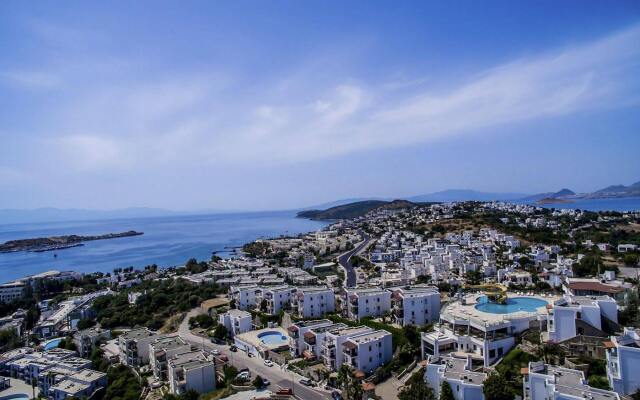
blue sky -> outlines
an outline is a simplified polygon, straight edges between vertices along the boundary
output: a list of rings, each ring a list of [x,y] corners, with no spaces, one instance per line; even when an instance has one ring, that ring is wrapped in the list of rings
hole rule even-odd
[[[0,1],[0,208],[73,207],[103,209],[144,206],[185,210],[208,209],[280,209],[358,196],[408,196],[452,188],[532,193],[567,188],[588,192],[615,183],[629,184],[640,179],[640,3],[636,1],[336,2],[329,1],[217,2],[40,2]]]

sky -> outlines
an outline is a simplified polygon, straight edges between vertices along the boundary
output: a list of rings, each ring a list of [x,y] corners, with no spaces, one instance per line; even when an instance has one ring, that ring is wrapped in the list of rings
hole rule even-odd
[[[26,209],[44,207],[103,209],[157,207],[178,210],[261,210],[295,208],[351,197],[402,197],[456,188],[496,192],[539,193],[567,187],[583,193],[614,184],[640,181],[640,2],[636,1],[393,1],[258,1],[0,2],[0,208]]]

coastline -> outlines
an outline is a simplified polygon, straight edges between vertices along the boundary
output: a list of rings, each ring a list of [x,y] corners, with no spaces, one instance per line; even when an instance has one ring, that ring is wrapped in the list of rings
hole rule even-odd
[[[72,234],[95,235],[106,232],[119,232],[133,229],[143,231],[145,235],[112,240],[89,241],[82,246],[69,248],[57,253],[58,257],[54,257],[51,252],[22,252],[0,253],[0,281],[5,282],[51,270],[67,271],[71,270],[82,273],[101,272],[112,272],[114,268],[134,267],[139,268],[154,264],[162,268],[184,265],[188,259],[208,260],[214,255],[226,258],[233,256],[234,251],[246,244],[259,239],[312,232],[328,225],[328,221],[312,221],[295,217],[295,211],[275,211],[269,212],[232,213],[85,221],[78,221],[0,225],[0,242],[25,238],[57,236]]]

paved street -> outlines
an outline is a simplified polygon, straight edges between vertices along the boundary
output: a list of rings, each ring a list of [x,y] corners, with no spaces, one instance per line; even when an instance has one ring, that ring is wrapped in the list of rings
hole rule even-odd
[[[296,397],[306,400],[318,400],[331,399],[330,392],[319,388],[310,388],[300,384],[298,381],[303,377],[281,367],[276,364],[272,367],[265,366],[263,358],[255,357],[249,358],[243,351],[231,352],[228,345],[220,345],[212,343],[207,339],[205,339],[190,332],[188,326],[188,321],[190,317],[198,315],[200,308],[189,311],[179,328],[178,332],[181,337],[195,346],[209,351],[216,349],[229,357],[229,362],[238,369],[248,368],[251,372],[252,378],[259,375],[270,380],[271,382],[270,390],[275,391],[278,387],[293,388]]]
[[[372,240],[365,232],[361,232],[364,238],[365,239],[361,242],[351,250],[344,253],[338,257],[338,263],[345,269],[346,273],[346,284],[345,286],[350,288],[355,287],[357,283],[355,270],[350,260],[351,256],[358,254],[369,245]]]

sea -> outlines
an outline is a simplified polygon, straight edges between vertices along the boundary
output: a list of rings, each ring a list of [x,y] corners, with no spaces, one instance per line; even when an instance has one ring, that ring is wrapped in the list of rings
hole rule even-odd
[[[230,257],[236,255],[235,250],[244,244],[260,238],[271,238],[283,235],[293,235],[319,230],[326,226],[328,222],[314,221],[295,217],[295,211],[277,211],[273,212],[263,212],[173,216],[82,221],[30,223],[16,224],[0,224],[0,243],[10,240],[73,234],[82,235],[95,235],[133,230],[144,232],[144,235],[86,242],[81,246],[55,251],[37,253],[31,252],[0,253],[0,283],[50,270],[72,270],[85,273],[98,271],[109,272],[116,268],[132,266],[138,268],[153,264],[163,267],[184,265],[189,258],[208,261],[214,252],[221,257]],[[546,208],[567,208],[597,211],[610,210],[621,211],[640,210],[640,198],[620,199],[581,199],[571,203],[545,204]]]
[[[271,238],[283,235],[294,235],[319,230],[329,223],[295,217],[295,211],[278,211],[274,212],[261,212],[201,215],[189,215],[102,220],[13,224],[0,224],[0,243],[10,240],[73,234],[82,235],[93,235],[122,232],[131,230],[142,231],[144,235],[84,242],[84,246],[38,253],[31,252],[0,253],[0,283],[50,270],[71,270],[84,273],[100,271],[109,272],[115,268],[132,266],[138,268],[153,264],[163,267],[184,265],[188,259],[209,260],[214,252],[221,257],[235,256],[235,250],[244,244],[260,238]]]
[[[546,203],[538,206],[547,208],[564,209],[576,209],[590,211],[620,211],[618,212],[640,210],[640,198],[612,198],[610,199],[576,199],[566,203]]]

